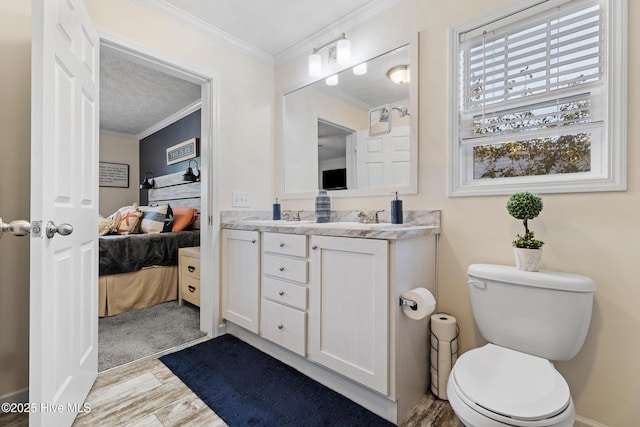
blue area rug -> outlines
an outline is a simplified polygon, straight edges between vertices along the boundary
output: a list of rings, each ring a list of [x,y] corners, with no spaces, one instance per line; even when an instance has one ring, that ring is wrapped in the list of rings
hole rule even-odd
[[[208,405],[218,415],[231,427],[240,426],[389,426],[393,425],[341,395],[324,386],[268,355],[230,335],[219,337],[162,357],[161,361]]]

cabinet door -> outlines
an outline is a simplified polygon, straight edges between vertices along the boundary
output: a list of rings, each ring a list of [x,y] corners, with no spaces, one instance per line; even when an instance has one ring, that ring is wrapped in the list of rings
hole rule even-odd
[[[312,236],[311,243],[309,322],[309,358],[364,385],[384,394],[388,395],[388,339],[389,335],[388,272],[388,241],[380,240],[318,236]]]
[[[259,232],[253,231],[229,230],[225,229],[222,234],[223,240],[222,285],[222,314],[224,318],[255,333],[259,333],[259,314],[260,292],[259,284],[260,276],[260,255]]]

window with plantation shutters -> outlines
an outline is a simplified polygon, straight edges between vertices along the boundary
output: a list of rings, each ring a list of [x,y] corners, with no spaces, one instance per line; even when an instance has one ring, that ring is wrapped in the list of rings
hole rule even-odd
[[[626,184],[625,156],[626,138],[626,51],[626,25],[621,14],[626,8],[625,0],[548,0],[516,5],[501,15],[493,14],[452,30],[452,92],[452,169],[450,195],[502,194],[521,189],[549,192],[625,190]]]

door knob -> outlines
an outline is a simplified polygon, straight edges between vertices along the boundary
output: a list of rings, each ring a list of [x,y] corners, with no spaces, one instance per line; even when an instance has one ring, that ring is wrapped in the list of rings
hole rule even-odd
[[[71,234],[73,231],[73,227],[69,224],[63,223],[58,226],[57,227],[53,221],[49,221],[46,226],[46,236],[49,238],[53,238],[56,232],[61,235],[64,236]]]
[[[31,226],[29,222],[25,220],[14,220],[7,224],[2,221],[2,218],[0,218],[0,238],[2,237],[3,233],[8,232],[16,236],[24,236],[30,233]]]

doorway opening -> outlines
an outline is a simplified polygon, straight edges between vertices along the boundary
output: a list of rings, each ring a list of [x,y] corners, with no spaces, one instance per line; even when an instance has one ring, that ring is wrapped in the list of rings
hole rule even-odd
[[[164,107],[163,118],[141,132],[103,128],[101,119],[100,135],[101,159],[105,150],[102,144],[103,138],[108,141],[130,137],[142,156],[141,141],[151,140],[164,132],[174,138],[179,136],[169,130],[171,126],[183,129],[186,121],[197,128],[197,155],[175,164],[173,169],[166,169],[166,149],[144,150],[145,161],[138,161],[129,178],[129,192],[123,192],[123,199],[109,199],[110,207],[104,209],[100,205],[100,214],[107,216],[120,207],[134,207],[131,200],[139,202],[138,210],[154,210],[159,205],[165,204],[175,209],[196,209],[198,214],[190,232],[199,234],[199,243],[181,243],[180,247],[200,247],[200,259],[218,259],[217,245],[213,245],[217,234],[217,201],[214,196],[217,192],[214,187],[218,161],[216,141],[217,94],[213,72],[184,68],[176,59],[159,57],[157,53],[150,53],[143,47],[105,36],[101,38],[101,57],[117,58],[118,62],[115,68],[122,66],[120,84],[134,84],[132,70],[145,69],[161,82],[165,79],[167,91],[160,93],[160,88],[148,95],[160,107]],[[136,310],[130,310],[100,318],[98,345],[100,371],[174,348],[182,347],[204,335],[216,336],[218,320],[218,262],[201,262],[199,268],[200,304],[192,304],[193,299],[186,299],[180,304],[174,298],[178,293],[179,266],[160,267],[167,269],[145,278],[147,284],[162,283],[169,294],[158,297],[147,295],[157,290],[124,290],[122,294],[142,293],[142,303],[137,303]],[[174,180],[180,179],[187,164],[194,169],[199,169],[199,182],[187,183],[192,197],[187,201],[180,195],[169,201],[148,201],[144,189],[138,194],[138,184],[145,178],[152,178],[158,192],[179,185],[182,192],[188,186]],[[134,92],[144,96],[144,91],[125,90],[124,98],[108,105],[130,122],[136,111],[143,117],[150,115],[152,107],[145,107],[132,96]],[[133,279],[116,282],[137,286],[146,271],[120,273],[119,280],[126,275],[141,275]],[[162,105],[163,95],[167,105],[179,98],[185,105],[169,114],[165,112],[178,107]],[[103,278],[112,276],[100,275],[101,294],[110,291],[115,297],[118,292],[103,285]],[[147,161],[149,156],[156,158],[156,171],[151,170]],[[149,332],[144,322],[159,326],[158,332]],[[151,345],[140,341],[140,336],[151,341]],[[117,343],[113,353],[114,346],[101,338]],[[103,114],[103,99],[101,94],[101,117]],[[104,295],[100,295],[101,302],[108,301]],[[127,264],[130,260],[122,259],[120,264]],[[113,120],[112,111],[105,115]],[[178,139],[170,145],[184,142]],[[99,187],[102,202],[103,187]],[[104,79],[101,72],[101,88]],[[166,219],[170,217],[169,213],[164,213]],[[182,326],[175,328],[176,321]],[[176,213],[171,218],[179,219]],[[179,259],[175,252],[172,257]]]

